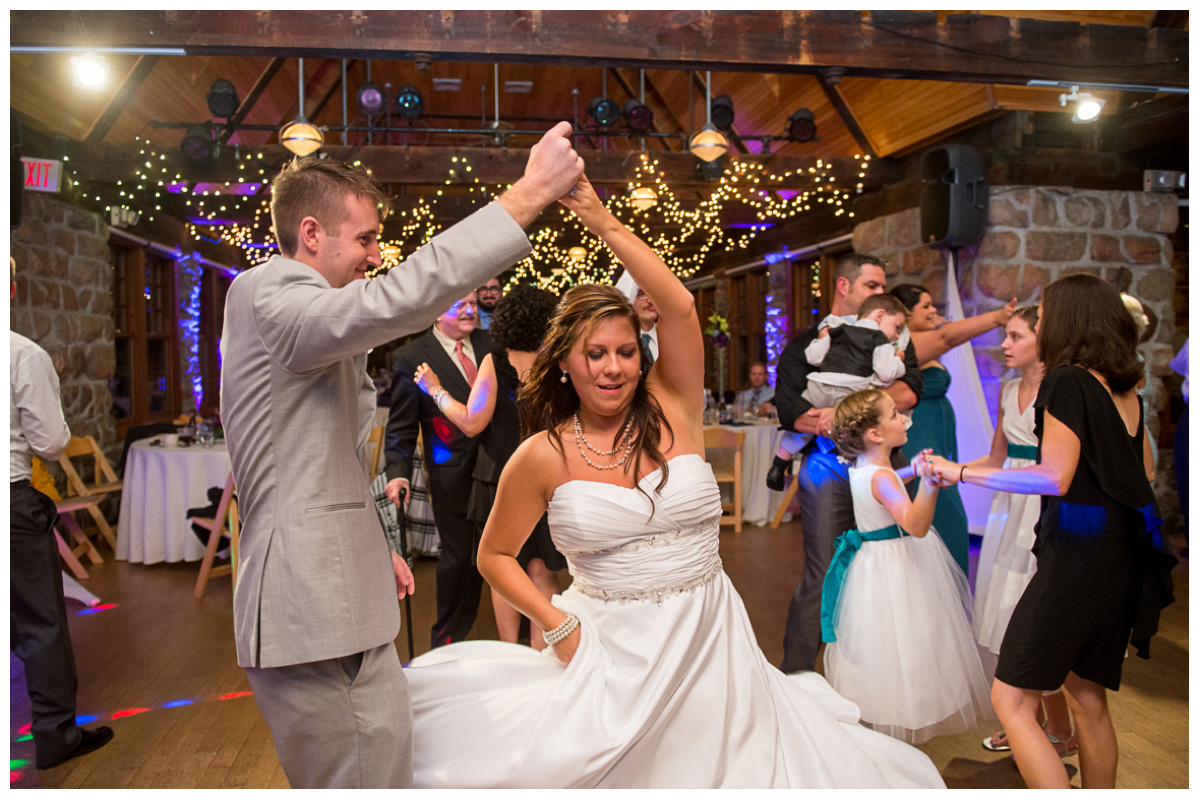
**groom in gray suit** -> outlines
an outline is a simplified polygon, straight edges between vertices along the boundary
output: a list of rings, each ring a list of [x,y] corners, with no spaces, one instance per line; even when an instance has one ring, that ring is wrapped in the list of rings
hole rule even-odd
[[[570,124],[562,122],[533,147],[524,176],[499,199],[443,233],[382,278],[358,281],[381,262],[379,236],[388,205],[386,197],[364,170],[317,158],[294,161],[276,178],[272,190],[272,221],[282,254],[236,277],[226,298],[221,410],[243,517],[234,617],[238,662],[244,668],[291,785],[309,788],[404,788],[412,783],[412,717],[407,685],[394,645],[400,624],[397,599],[414,590],[413,578],[403,560],[389,551],[370,494],[365,454],[375,407],[375,388],[365,369],[367,350],[426,327],[450,304],[531,251],[523,230],[547,205],[568,192],[582,173],[584,164],[569,142]]]

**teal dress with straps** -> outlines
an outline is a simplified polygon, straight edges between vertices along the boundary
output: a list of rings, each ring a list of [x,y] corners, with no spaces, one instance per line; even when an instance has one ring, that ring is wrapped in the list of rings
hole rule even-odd
[[[952,461],[958,462],[955,412],[946,395],[951,382],[950,373],[942,367],[930,366],[922,370],[923,388],[918,404],[911,411],[912,426],[908,433],[908,442],[901,448],[908,461],[925,448],[931,448],[935,454]],[[964,573],[969,575],[969,541],[968,518],[956,485],[939,491],[932,524]],[[910,496],[915,496],[916,487],[915,482],[909,489]]]

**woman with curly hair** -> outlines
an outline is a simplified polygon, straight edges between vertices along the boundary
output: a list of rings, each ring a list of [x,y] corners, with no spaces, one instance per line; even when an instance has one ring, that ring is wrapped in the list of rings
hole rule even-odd
[[[578,285],[566,292],[518,399],[526,438],[505,467],[479,548],[478,567],[490,584],[538,627],[549,645],[540,655],[518,645],[469,641],[438,648],[414,660],[408,674],[414,710],[415,786],[601,788],[943,785],[929,758],[909,746],[859,726],[857,710],[815,673],[784,676],[759,651],[742,601],[722,570],[719,555],[720,493],[703,453],[703,341],[692,295],[652,249],[619,223],[583,178],[563,203],[612,250],[659,310],[660,353],[650,368],[640,337],[637,313],[613,286]],[[516,560],[537,521],[547,512],[555,546],[566,556],[574,581],[569,589],[547,601]]]
[[[1006,492],[1043,495],[1035,543],[1036,571],[1012,613],[1000,649],[992,699],[1018,766],[1029,788],[1069,788],[1069,777],[1056,750],[1035,718],[1043,693],[1063,686],[1075,721],[1082,788],[1114,788],[1119,751],[1105,692],[1119,689],[1126,650],[1131,641],[1144,658],[1161,609],[1173,600],[1170,571],[1176,560],[1163,543],[1153,488],[1154,469],[1143,412],[1136,389],[1144,374],[1136,354],[1137,330],[1115,287],[1093,276],[1078,274],[1059,279],[1046,288],[1037,327],[1038,353],[1046,371],[1034,403],[1037,463],[1017,470],[934,461],[941,477]]]
[[[558,301],[554,293],[528,285],[517,285],[499,302],[493,316],[491,329],[493,350],[482,359],[467,405],[457,401],[442,388],[438,377],[426,362],[419,365],[414,377],[417,385],[434,399],[442,413],[469,437],[481,436],[466,517],[476,524],[476,541],[472,548],[473,562],[481,534],[493,506],[501,472],[520,442],[520,424],[516,399],[518,391],[531,368]],[[518,555],[518,561],[547,600],[558,591],[557,571],[566,567],[566,561],[554,547],[544,515]],[[521,615],[492,588],[492,600],[500,641],[518,642]],[[541,637],[531,630],[531,644],[537,651],[546,646]]]

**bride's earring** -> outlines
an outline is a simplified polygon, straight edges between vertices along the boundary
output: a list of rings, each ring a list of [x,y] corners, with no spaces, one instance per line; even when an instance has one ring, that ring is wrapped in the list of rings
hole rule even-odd
[[[560,382],[564,384],[568,382],[568,372],[564,369],[560,378]]]

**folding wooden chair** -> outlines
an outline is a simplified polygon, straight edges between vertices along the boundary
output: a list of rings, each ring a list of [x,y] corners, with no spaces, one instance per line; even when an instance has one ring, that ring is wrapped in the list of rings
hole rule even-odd
[[[123,482],[116,474],[93,437],[89,436],[78,437],[73,435],[64,453],[57,460],[67,478],[67,497],[80,496],[103,495],[107,493],[120,492],[123,488]],[[116,547],[116,537],[111,527],[99,509],[97,503],[86,507],[98,529],[115,553]],[[91,457],[93,461],[93,482],[89,484],[84,482],[70,459]]]
[[[61,497],[53,480],[41,459],[35,456],[32,460],[32,483],[34,488],[54,500],[59,519],[54,528],[57,548],[66,565],[77,579],[85,579],[90,577],[77,556],[85,554],[92,563],[102,563],[103,559],[72,516],[74,512],[99,504],[104,499],[100,496],[71,497],[65,500]],[[68,536],[75,541],[74,547],[67,545],[59,526],[67,531]]]
[[[789,509],[792,500],[798,489],[800,462],[797,462],[792,465],[795,472],[786,490],[771,524],[771,529],[777,529],[781,523],[782,519]]]
[[[732,483],[732,503],[722,503],[723,513],[720,524],[733,524],[735,532],[740,533],[742,528],[742,481],[743,453],[746,435],[745,431],[722,428],[704,428],[704,441],[706,449],[734,449],[733,467],[718,464],[713,467],[714,477],[718,483]]]
[[[198,599],[202,598],[208,581],[214,578],[229,574],[232,585],[236,585],[236,571],[238,560],[238,541],[240,526],[233,474],[230,471],[214,518],[192,517],[192,522],[208,530],[210,534],[193,594]],[[231,555],[229,564],[213,567],[215,555],[226,531],[230,539]]]

